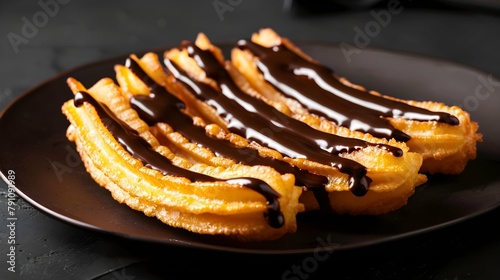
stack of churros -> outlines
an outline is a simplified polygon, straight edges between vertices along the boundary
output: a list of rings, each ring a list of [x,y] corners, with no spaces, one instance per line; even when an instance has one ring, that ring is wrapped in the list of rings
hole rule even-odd
[[[270,29],[264,29],[247,41],[238,42],[229,60],[204,34],[199,34],[194,43],[185,41],[178,47],[166,50],[163,58],[151,52],[139,57],[132,55],[121,65],[115,65],[116,81],[105,77],[88,89],[75,79],[67,79],[75,98],[64,103],[62,110],[70,122],[67,132],[67,138],[75,143],[88,172],[98,184],[109,190],[115,200],[171,226],[202,234],[220,235],[247,241],[274,240],[297,230],[297,216],[300,212],[318,210],[339,214],[360,215],[379,215],[399,209],[427,178],[423,173],[459,173],[475,155],[475,143],[481,140],[476,124],[459,108],[431,102],[404,101],[367,91],[337,76]],[[356,108],[362,117],[340,116],[344,112],[332,113],[339,108],[327,98],[321,104],[304,90],[314,80],[324,96],[333,83],[327,80],[326,73],[337,83],[368,96],[328,93],[344,100],[341,104],[358,103],[371,107],[362,109]],[[277,70],[291,72],[297,79],[287,84],[289,72],[277,74]],[[375,103],[379,99],[388,100],[387,103]]]

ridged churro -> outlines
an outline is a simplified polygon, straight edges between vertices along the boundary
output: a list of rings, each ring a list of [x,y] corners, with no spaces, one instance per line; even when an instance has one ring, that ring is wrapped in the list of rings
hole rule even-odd
[[[422,154],[424,159],[421,171],[427,173],[457,174],[463,171],[468,161],[476,157],[476,143],[481,141],[482,137],[478,132],[478,124],[471,120],[469,114],[457,106],[448,106],[442,103],[429,101],[423,102],[399,99],[387,96],[375,91],[369,91],[359,85],[352,84],[346,77],[339,77],[334,71],[307,55],[289,40],[280,36],[273,29],[266,28],[252,35],[250,40],[241,40],[233,50],[231,58],[234,65],[250,82],[259,94],[271,102],[284,104],[292,111],[291,116],[305,122],[318,129],[337,134],[352,134],[351,131],[356,131],[362,134],[370,134],[378,138],[395,139],[406,143],[411,151]]]
[[[148,125],[141,120],[126,100],[122,91],[111,79],[104,78],[87,90],[79,81],[69,78],[68,82],[76,97],[66,102],[62,109],[70,122],[67,134],[68,139],[75,142],[87,170],[97,183],[108,189],[116,200],[144,213],[149,216],[154,216],[169,225],[204,234],[226,235],[242,240],[266,240],[278,238],[285,234],[296,230],[296,214],[304,208],[298,201],[301,190],[295,187],[293,177],[289,175],[281,175],[271,168],[264,166],[251,167],[237,164],[224,168],[191,162],[172,153],[167,147],[160,145],[156,139],[149,131]]]

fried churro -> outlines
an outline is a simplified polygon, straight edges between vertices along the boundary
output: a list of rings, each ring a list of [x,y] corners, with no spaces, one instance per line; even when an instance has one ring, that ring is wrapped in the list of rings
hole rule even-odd
[[[463,171],[468,161],[476,157],[476,143],[482,141],[482,135],[477,133],[478,127],[477,123],[471,120],[469,114],[457,106],[448,106],[442,103],[429,101],[421,102],[394,98],[352,83],[345,77],[339,76],[331,69],[310,57],[289,40],[278,35],[274,30],[266,28],[252,35],[250,40],[241,40],[232,52],[232,61],[237,69],[247,78],[260,95],[271,101],[286,104],[291,111],[294,118],[301,120],[320,130],[341,134],[355,131],[364,134],[370,134],[379,138],[393,139],[407,143],[410,151],[422,154],[424,159],[421,171],[427,173],[457,174]]]

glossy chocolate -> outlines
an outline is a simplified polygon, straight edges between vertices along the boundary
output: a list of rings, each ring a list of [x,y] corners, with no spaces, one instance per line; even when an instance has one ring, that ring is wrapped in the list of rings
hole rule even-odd
[[[127,59],[126,66],[129,69],[148,86],[151,93],[147,95],[139,95],[133,96],[130,100],[131,107],[137,111],[141,119],[145,121],[151,126],[161,122],[166,123],[175,131],[181,134],[192,142],[210,149],[217,155],[226,157],[247,165],[261,165],[270,166],[282,174],[289,173],[294,174],[296,180],[296,184],[311,189],[322,187],[328,182],[326,177],[318,175],[302,170],[283,161],[277,160],[271,157],[261,156],[256,149],[244,147],[237,147],[229,141],[213,138],[206,134],[204,127],[194,125],[191,117],[183,113],[181,109],[185,109],[185,104],[179,98],[167,91],[164,87],[159,85],[145,73],[138,63],[132,59]]]
[[[121,145],[134,157],[142,162],[146,166],[159,171],[164,175],[184,177],[194,182],[207,182],[224,181],[230,184],[237,184],[251,189],[261,194],[266,198],[268,207],[265,217],[270,226],[277,228],[283,226],[284,220],[278,200],[280,195],[266,183],[261,180],[254,178],[238,178],[223,180],[206,175],[181,168],[175,165],[167,158],[156,152],[147,141],[138,135],[138,133],[125,123],[116,117],[106,105],[99,102],[86,92],[80,91],[75,94],[74,101],[75,106],[80,106],[85,102],[91,104],[95,109],[104,125]]]
[[[221,91],[216,90],[207,84],[190,79],[182,70],[171,61],[166,58],[165,63],[167,68],[177,79],[185,84],[194,94],[214,107],[219,115],[224,118],[230,131],[260,144],[274,149],[291,158],[306,158],[320,163],[338,168],[342,172],[348,174],[351,192],[359,197],[366,194],[371,179],[366,176],[366,168],[357,162],[340,157],[339,154],[345,152],[351,152],[373,144],[361,140],[341,137],[316,130],[304,123],[287,116],[266,103],[245,93],[236,85],[227,71],[216,59],[210,51],[205,51],[200,49],[192,43],[186,42],[183,46],[205,72],[207,76],[217,81]],[[396,156],[401,156],[402,152],[399,148],[382,145]]]
[[[242,40],[237,43],[240,49],[247,50],[257,57],[257,67],[263,75],[264,79],[271,84],[286,96],[298,101],[312,113],[329,119],[339,125],[350,129],[369,133],[375,136],[388,139],[393,138],[400,141],[408,141],[410,136],[392,126],[386,118],[402,118],[419,121],[435,121],[457,126],[460,122],[456,117],[444,112],[434,112],[371,94],[364,90],[360,90],[346,85],[340,81],[338,76],[330,69],[323,65],[309,61],[296,54],[282,44],[267,48],[246,40]]]

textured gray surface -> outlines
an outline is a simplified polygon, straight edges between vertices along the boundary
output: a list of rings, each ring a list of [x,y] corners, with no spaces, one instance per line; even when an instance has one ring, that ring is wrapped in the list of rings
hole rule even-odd
[[[284,10],[282,1],[247,0],[191,1],[66,1],[44,0],[39,1],[1,1],[0,7],[0,110],[25,91],[61,72],[77,66],[117,55],[153,48],[176,45],[183,39],[193,39],[198,32],[204,32],[215,42],[241,39],[262,27],[272,27],[282,35],[298,40],[310,40],[356,44],[356,27],[362,30],[374,20],[373,10],[330,12],[314,15]],[[253,257],[240,258],[158,246],[116,239],[104,234],[86,231],[57,221],[33,208],[21,199],[16,200],[16,236],[17,242],[16,273],[8,273],[5,259],[8,252],[6,224],[7,214],[6,184],[1,182],[0,208],[3,223],[0,233],[0,279],[166,279],[176,279],[184,275],[197,277],[230,275],[226,270],[248,270],[248,275],[275,279],[304,259]],[[319,278],[325,272],[331,275],[330,279],[498,279],[500,275],[496,266],[500,249],[499,231],[492,229],[500,214],[497,210],[461,225],[394,244],[388,247],[376,247],[333,256],[309,276]],[[494,13],[446,8],[418,7],[411,3],[403,2],[400,13],[391,15],[387,25],[370,36],[367,46],[408,52],[446,59],[476,68],[500,77],[500,17]],[[221,3],[234,4],[230,10],[218,13],[213,4]],[[25,27],[29,21],[35,28]],[[386,2],[379,6],[384,11]],[[269,274],[264,274],[264,269],[270,269]]]

